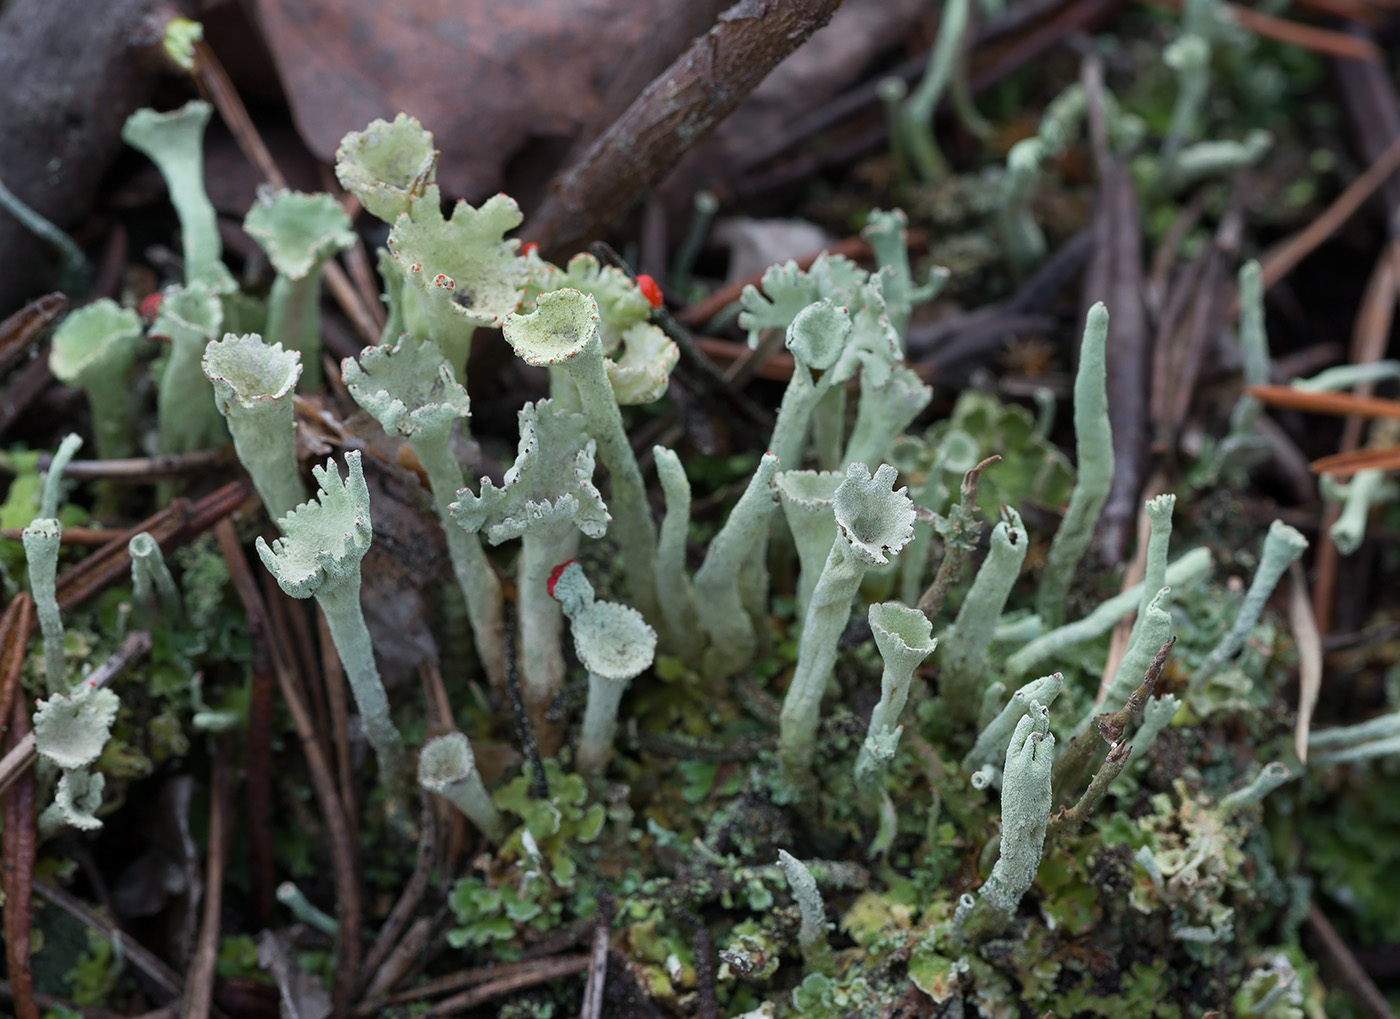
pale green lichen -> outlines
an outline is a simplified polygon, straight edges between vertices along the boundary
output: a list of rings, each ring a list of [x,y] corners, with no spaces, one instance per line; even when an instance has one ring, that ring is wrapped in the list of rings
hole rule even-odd
[[[438,189],[434,182],[438,156],[432,134],[424,129],[418,119],[400,112],[392,122],[376,119],[363,130],[345,134],[336,152],[336,176],[342,186],[355,195],[371,214],[393,226],[400,214],[411,212],[417,203],[422,202],[436,213]]]
[[[757,635],[743,602],[740,585],[741,568],[757,557],[777,495],[773,482],[778,469],[778,457],[765,452],[747,487],[718,534],[711,541],[705,558],[694,579],[697,615],[710,644],[705,657],[705,673],[714,678],[722,678],[739,670],[753,657],[757,644]]]
[[[820,702],[835,663],[837,642],[849,617],[853,598],[868,567],[887,564],[911,539],[914,510],[905,488],[892,489],[897,473],[894,467],[882,464],[873,476],[863,463],[848,466],[846,480],[838,487],[832,502],[838,529],[803,624],[796,669],[784,699],[780,719],[779,751],[785,785],[795,791],[808,783],[820,716]]]
[[[499,488],[484,478],[479,495],[464,489],[447,509],[464,533],[482,531],[492,545],[515,538],[522,540],[517,579],[523,692],[538,721],[564,684],[564,664],[560,647],[562,628],[560,610],[547,591],[547,578],[557,565],[574,557],[580,533],[596,539],[607,532],[611,517],[593,481],[595,443],[586,439],[584,416],[558,410],[552,400],[527,403],[519,415],[520,437],[516,459]]]
[[[866,739],[858,756],[854,772],[857,783],[868,786],[885,770],[897,747],[900,729],[899,718],[906,704],[915,669],[938,647],[938,640],[931,636],[931,623],[923,613],[895,602],[870,605],[868,620],[883,663],[880,698],[872,712],[867,728]]]
[[[117,695],[111,690],[84,683],[78,685],[70,692],[56,693],[39,702],[33,720],[36,749],[40,756],[65,770],[84,768],[96,761],[107,742],[120,705]]]
[[[262,247],[277,272],[269,297],[265,332],[271,341],[302,354],[303,383],[311,392],[321,389],[321,327],[320,312],[321,282],[325,263],[357,242],[348,216],[330,194],[307,194],[281,189],[262,191],[244,221],[244,231]]]
[[[469,739],[462,732],[453,732],[428,740],[419,755],[418,782],[421,787],[448,800],[473,822],[480,831],[496,842],[503,841],[508,832],[504,817],[494,805],[477,768]]]
[[[426,472],[438,515],[444,527],[454,575],[465,600],[478,654],[493,685],[500,690],[505,684],[505,630],[501,584],[476,535],[452,523],[451,506],[456,493],[465,488],[465,475],[449,444],[454,423],[470,417],[470,399],[435,344],[429,341],[417,346],[410,344],[365,348],[358,362],[347,358],[342,365],[342,377],[354,400],[377,419],[387,434],[405,437]]]
[[[168,621],[175,621],[181,616],[181,600],[172,575],[164,560],[160,546],[149,533],[144,531],[132,537],[128,543],[128,553],[131,560],[131,574],[133,589],[133,599],[148,613],[153,613],[157,596]]]
[[[525,362],[538,366],[558,365],[565,370],[577,390],[589,434],[596,440],[599,457],[609,472],[611,489],[609,504],[619,532],[628,536],[621,550],[630,601],[649,619],[658,620],[655,567],[657,536],[641,473],[621,420],[621,415],[607,375],[597,326],[600,318],[594,298],[574,290],[565,289],[539,295],[535,311],[528,315],[510,314],[503,326],[503,335]]]
[[[1080,360],[1074,388],[1074,419],[1078,476],[1067,510],[1053,541],[1037,592],[1036,612],[1047,625],[1056,626],[1062,620],[1065,600],[1074,573],[1092,538],[1095,525],[1112,483],[1114,468],[1114,457],[1107,402],[1106,377],[1106,349],[1109,323],[1108,312],[1102,303],[1097,303],[1089,310],[1080,351]]]
[[[364,478],[359,450],[346,453],[347,477],[342,479],[333,460],[312,470],[319,487],[317,499],[303,504],[278,521],[285,535],[270,546],[260,535],[255,542],[259,557],[285,593],[296,598],[315,597],[324,614],[337,651],[341,659],[367,737],[376,754],[382,776],[391,800],[399,809],[404,805],[406,774],[402,737],[392,720],[387,695],[381,681],[360,603],[360,562],[372,542],[369,492]]]
[[[808,868],[800,861],[785,850],[780,849],[778,861],[794,899],[798,904],[801,921],[798,937],[804,963],[808,970],[829,976],[835,973],[835,962],[828,939],[829,924],[826,919],[825,907],[815,879]]]
[[[151,334],[170,338],[170,353],[158,387],[157,412],[161,452],[175,454],[216,447],[228,440],[228,430],[216,407],[210,383],[201,370],[201,363],[207,344],[217,336],[225,316],[219,297],[206,281],[196,280],[186,285],[167,288],[162,296],[159,312],[151,327]]]
[[[213,385],[216,407],[227,421],[240,462],[247,469],[270,517],[277,521],[306,499],[305,489],[300,478],[295,453],[295,428],[293,410],[293,392],[302,369],[298,352],[283,350],[280,344],[266,345],[258,334],[228,335],[207,345],[201,368]]]
[[[139,109],[128,118],[122,129],[122,140],[155,162],[165,182],[180,222],[186,284],[201,280],[220,292],[235,290],[227,269],[221,261],[222,246],[215,210],[205,189],[203,167],[203,141],[205,129],[212,113],[212,105],[201,100],[192,100],[178,110],[168,113],[159,113],[151,109]]]
[[[104,460],[128,456],[132,449],[131,387],[127,378],[142,331],[141,321],[135,312],[120,306],[110,299],[102,298],[71,313],[59,326],[54,335],[49,360],[50,369],[59,380],[82,388],[88,400],[98,456]]]

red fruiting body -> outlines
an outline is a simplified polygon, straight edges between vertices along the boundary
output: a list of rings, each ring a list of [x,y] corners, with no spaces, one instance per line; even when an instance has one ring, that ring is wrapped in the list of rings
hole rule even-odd
[[[139,307],[139,313],[144,322],[151,323],[157,317],[162,301],[162,296],[160,292],[153,292],[141,300]]]
[[[521,251],[522,256],[527,256],[539,250],[539,244],[535,242],[527,242],[522,246]]]
[[[577,562],[577,559],[571,559],[559,564],[551,570],[547,583],[547,590],[550,597],[554,597],[555,588],[560,577],[565,569],[571,564]]]
[[[663,303],[664,299],[660,287],[651,275],[643,274],[636,277],[636,282],[643,295],[654,308],[659,308]]]

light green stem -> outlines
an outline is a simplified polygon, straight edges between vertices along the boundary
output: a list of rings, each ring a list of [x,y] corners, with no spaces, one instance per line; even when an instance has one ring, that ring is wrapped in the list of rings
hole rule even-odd
[[[520,650],[522,687],[526,703],[536,709],[539,716],[564,686],[565,668],[561,647],[562,613],[559,603],[550,596],[548,589],[549,574],[556,566],[572,558],[577,548],[579,531],[570,523],[566,530],[551,535],[541,530],[524,532],[519,562],[518,583]]]
[[[666,501],[666,513],[661,527],[657,553],[656,584],[661,613],[671,648],[686,661],[696,661],[703,650],[704,638],[699,622],[692,584],[685,567],[686,543],[689,528],[691,497],[689,483],[679,457],[674,451],[658,445],[653,447],[654,460]]]
[[[499,690],[505,687],[505,629],[502,591],[499,578],[482,548],[479,534],[468,532],[454,522],[449,506],[466,483],[461,467],[451,451],[446,437],[423,430],[410,443],[428,476],[438,514],[445,532],[454,575],[465,599],[477,650],[492,686]]]
[[[62,528],[58,520],[53,518],[36,518],[21,534],[27,560],[30,586],[43,639],[46,684],[50,695],[68,693],[64,663],[64,631],[56,595],[56,575]]]
[[[629,681],[603,677],[591,672],[588,679],[588,696],[577,751],[577,764],[579,772],[594,773],[601,771],[611,757],[620,703]]]
[[[307,392],[318,392],[322,385],[320,320],[320,302],[323,265],[319,262],[300,279],[293,279],[280,274],[275,278],[269,295],[266,334],[270,342],[279,343],[286,349],[300,351],[303,370],[300,387]]]
[[[831,548],[820,578],[814,590],[802,630],[798,661],[781,709],[780,722],[779,754],[785,783],[792,789],[800,788],[810,780],[810,771],[820,719],[821,700],[835,663],[838,641],[850,616],[852,602],[867,568],[851,551],[847,542],[839,534]]]
[[[1106,385],[1106,348],[1109,320],[1107,311],[1101,301],[1091,308],[1087,317],[1074,389],[1074,416],[1078,477],[1063,521],[1053,540],[1037,593],[1037,613],[1048,626],[1056,626],[1063,618],[1065,600],[1075,571],[1092,538],[1095,525],[1112,483],[1114,468],[1112,434],[1108,413]]]
[[[407,764],[402,737],[392,721],[388,699],[375,662],[371,640],[360,603],[360,571],[357,563],[341,583],[325,586],[315,592],[315,597],[325,616],[332,639],[343,665],[362,723],[366,737],[374,750],[389,799],[400,805],[407,804]]]

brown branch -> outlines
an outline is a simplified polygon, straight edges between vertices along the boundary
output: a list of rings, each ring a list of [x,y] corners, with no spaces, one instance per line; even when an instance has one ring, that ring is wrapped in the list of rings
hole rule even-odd
[[[436,1017],[446,1017],[467,1011],[495,998],[556,979],[586,971],[590,964],[590,954],[580,954],[544,960],[533,960],[529,966],[506,977],[479,985],[457,995],[438,1002],[431,1008],[431,1014]]]
[[[202,913],[195,948],[187,973],[182,1013],[184,1019],[207,1019],[210,1014],[220,939],[222,898],[227,843],[228,765],[226,744],[222,736],[215,735],[212,739],[211,797]]]
[[[70,301],[65,294],[51,293],[32,301],[0,323],[0,375],[8,372],[47,332],[68,310]]]
[[[8,974],[16,1019],[39,1019],[39,1010],[33,996],[33,977],[29,958],[33,880],[37,841],[35,810],[35,781],[32,773],[26,767],[12,788],[5,793],[3,805],[3,871],[5,948]],[[30,737],[28,714],[23,703],[17,699],[12,702],[9,737],[13,746]]]
[[[722,14],[717,24],[679,56],[583,154],[556,178],[551,193],[529,226],[529,236],[552,254],[571,251],[603,230],[658,184],[692,146],[709,134],[775,67],[833,15],[841,0],[740,0]]]
[[[21,592],[10,602],[0,620],[0,719],[8,718],[20,688],[20,678],[25,657],[33,610],[33,600],[27,592]]]

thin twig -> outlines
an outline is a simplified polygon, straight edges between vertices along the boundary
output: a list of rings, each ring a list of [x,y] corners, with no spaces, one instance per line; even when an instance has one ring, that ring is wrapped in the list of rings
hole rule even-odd
[[[66,314],[70,305],[68,297],[61,293],[51,293],[32,301],[0,323],[0,375],[6,373],[42,339],[53,325]]]
[[[124,956],[161,994],[170,999],[179,999],[183,996],[184,985],[180,974],[139,942],[125,933],[116,923],[90,907],[80,899],[61,888],[37,878],[33,883],[34,891],[46,900],[57,906],[111,942],[118,943]]]
[[[212,755],[210,805],[202,914],[195,947],[187,973],[182,1019],[207,1019],[210,1013],[220,944],[222,899],[227,845],[228,777],[227,743],[221,734],[212,736]]]
[[[232,444],[215,449],[150,457],[106,460],[70,460],[64,470],[64,476],[84,480],[112,480],[130,483],[147,483],[201,473],[238,462]],[[38,466],[40,470],[47,470],[53,459],[52,454],[40,454]]]
[[[510,976],[477,986],[465,992],[438,1002],[431,1009],[431,1014],[436,1017],[452,1016],[479,1006],[496,998],[559,978],[583,972],[589,968],[591,955],[583,954],[552,959],[533,961],[529,967]]]
[[[693,953],[700,1001],[698,1019],[720,1019],[715,986],[714,953],[712,941],[708,931],[701,920],[688,909],[680,908],[675,913],[693,929]]]
[[[1396,1019],[1384,996],[1337,932],[1315,901],[1309,901],[1307,926],[1317,940],[1316,952],[1330,982],[1349,996],[1370,1019]]]
[[[18,695],[34,605],[29,592],[22,592],[13,598],[0,619],[0,724],[5,724]]]
[[[610,927],[617,902],[609,892],[603,892],[599,897],[586,986],[580,1019],[602,1019],[602,1013],[608,965]]]
[[[37,842],[34,775],[25,767],[13,789],[6,790],[0,811],[3,815],[3,831],[0,835],[3,869],[5,953],[16,1019],[39,1019],[39,1011],[33,995],[33,976],[30,964],[31,901]],[[32,744],[33,736],[28,730],[29,720],[24,705],[16,699],[12,702],[9,738],[17,744],[11,754],[27,741]]]

